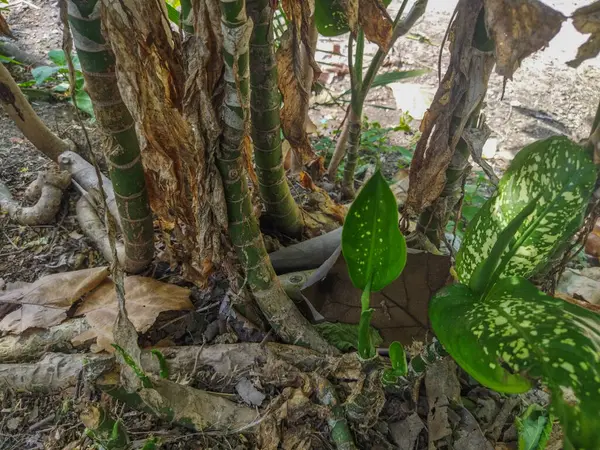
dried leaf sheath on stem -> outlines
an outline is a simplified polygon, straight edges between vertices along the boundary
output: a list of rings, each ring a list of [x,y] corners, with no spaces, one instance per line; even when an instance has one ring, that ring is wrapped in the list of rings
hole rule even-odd
[[[248,0],[248,11],[254,23],[250,44],[250,67],[252,134],[255,161],[261,199],[265,206],[266,212],[275,227],[285,234],[298,237],[302,231],[303,225],[299,208],[291,194],[283,165],[280,119],[280,109],[281,99],[277,84],[277,68],[275,57],[272,22],[273,12],[270,0]]]
[[[253,213],[242,158],[243,146],[249,145],[247,130],[249,114],[249,42],[253,23],[247,19],[245,0],[221,0],[223,43],[223,58],[225,63],[224,88],[224,97],[221,109],[222,127],[223,131],[217,161],[225,189],[230,237],[245,273],[248,285],[259,306],[273,328],[285,341],[307,346],[324,353],[336,353],[335,349],[326,342],[300,313],[281,287],[268,258],[257,220]]]
[[[100,12],[101,1],[68,0],[69,21],[74,41],[81,63],[86,84],[100,128],[111,137],[106,153],[112,183],[119,212],[125,245],[124,269],[129,272],[139,272],[151,262],[154,254],[152,217],[147,194],[144,173],[134,121],[122,99],[118,88],[114,56],[103,36]]]

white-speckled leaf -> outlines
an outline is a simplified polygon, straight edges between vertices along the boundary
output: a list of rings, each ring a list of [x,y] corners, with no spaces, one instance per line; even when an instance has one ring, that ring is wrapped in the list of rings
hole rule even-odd
[[[396,279],[405,267],[407,255],[406,242],[398,226],[398,207],[394,196],[380,171],[378,169],[362,188],[349,209],[342,231],[342,250],[353,286],[364,291],[370,281],[370,291],[375,292],[381,290]]]
[[[486,203],[470,223],[456,260],[456,270],[460,281],[468,285],[470,278],[478,264],[487,258],[500,233],[527,205],[531,200],[540,196],[535,209],[518,230],[512,245],[508,246],[504,254],[514,253],[499,277],[518,276],[529,277],[542,268],[555,251],[581,227],[585,209],[596,179],[596,173],[591,156],[581,147],[562,135],[531,143],[520,151],[501,180],[496,193]]]
[[[438,293],[429,303],[429,315],[434,330],[440,342],[461,367],[482,384],[500,392],[517,393],[527,391],[536,379],[540,379],[551,389],[553,413],[559,418],[566,435],[575,448],[600,449],[600,415],[597,408],[600,403],[600,316],[596,313],[542,293],[533,284],[521,277],[502,278],[483,299],[461,284],[449,286]]]

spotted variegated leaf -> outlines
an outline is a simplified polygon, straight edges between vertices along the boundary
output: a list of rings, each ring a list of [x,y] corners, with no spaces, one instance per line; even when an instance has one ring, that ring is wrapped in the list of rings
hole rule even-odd
[[[518,393],[527,391],[535,380],[541,379],[552,391],[552,410],[561,422],[566,435],[575,448],[600,449],[600,415],[597,408],[600,403],[600,316],[596,313],[542,293],[523,277],[507,277],[498,281],[485,297],[475,294],[466,286],[461,284],[449,286],[438,293],[429,303],[429,316],[434,330],[440,342],[461,367],[483,385],[501,392]]]
[[[501,266],[500,277],[517,276],[530,277],[543,267],[560,246],[571,237],[582,224],[584,212],[596,178],[596,173],[591,156],[580,146],[561,135],[536,142],[522,148],[501,180],[494,196],[488,200],[471,222],[467,230],[456,260],[456,270],[460,281],[467,285],[477,266],[488,257],[502,230],[533,200],[539,197],[534,210],[517,230],[511,243],[507,245],[502,257],[507,264]]]
[[[349,209],[342,231],[342,250],[353,286],[364,291],[371,279],[370,292],[377,292],[395,280],[401,273],[406,263],[407,252],[405,239],[398,227],[398,210],[395,197],[378,169],[363,187]]]

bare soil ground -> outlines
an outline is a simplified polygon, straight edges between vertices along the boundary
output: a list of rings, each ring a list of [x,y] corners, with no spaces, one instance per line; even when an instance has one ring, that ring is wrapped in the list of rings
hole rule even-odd
[[[579,69],[571,69],[563,63],[572,58],[583,39],[574,33],[570,25],[566,25],[547,50],[528,59],[507,84],[502,99],[503,81],[498,76],[492,79],[485,112],[494,134],[486,155],[497,170],[501,171],[521,147],[537,139],[560,133],[579,139],[586,137],[597,105],[600,71],[598,59],[586,63]],[[23,227],[10,222],[8,217],[0,217],[0,290],[4,284],[21,281],[32,281],[45,274],[96,266],[105,262],[83,235],[76,221],[74,206],[78,193],[71,189],[54,224],[40,227]],[[437,86],[437,60],[439,48],[457,0],[430,0],[429,10],[413,30],[413,37],[426,38],[430,43],[404,38],[398,42],[386,61],[384,71],[429,68],[429,74],[407,81],[409,88],[399,85],[374,89],[368,98],[365,116],[386,126],[397,126],[402,111],[410,111],[414,118],[413,127],[418,128],[419,111],[423,113]],[[88,448],[82,436],[84,428],[77,416],[78,404],[99,400],[99,396],[77,397],[75,391],[47,397],[31,393],[1,392],[0,397],[0,449],[37,449]],[[44,55],[51,49],[60,47],[61,33],[56,0],[12,1],[7,19],[21,47],[29,52]],[[25,188],[48,163],[22,135],[4,113],[0,111],[0,178],[18,199],[22,198]],[[120,404],[102,399],[116,416],[121,417],[139,445],[150,435],[165,436],[169,443],[162,448],[255,448],[252,443],[238,436],[216,439],[207,435],[193,436],[146,415],[128,411]],[[33,107],[45,122],[60,135],[83,145],[81,129],[75,120],[71,103],[65,102],[50,103],[35,101]],[[343,107],[320,104],[330,100],[325,96],[318,96],[311,114],[320,135],[331,135],[343,118]],[[468,392],[479,418],[486,416],[491,422],[505,400],[485,392]],[[377,433],[383,437],[393,432],[391,425],[410,416],[393,398],[386,408],[386,418],[377,425]],[[333,76],[325,86],[337,95],[349,88],[349,76]],[[547,2],[567,14],[590,1],[558,0]],[[342,54],[347,52],[347,37],[320,40],[319,49],[331,50],[338,44]],[[346,64],[345,58],[319,52],[318,59],[326,63]],[[400,132],[389,135],[391,143],[408,144],[413,137]],[[390,174],[396,170],[397,160],[384,160]],[[386,447],[383,439],[370,448],[396,448],[391,443]],[[97,144],[100,139],[93,124],[87,123]],[[17,68],[14,75],[23,81],[27,75]],[[420,448],[426,448],[427,442],[422,437],[416,440]],[[400,1],[394,0],[390,9],[395,12]],[[448,59],[447,50],[442,60],[442,72]],[[323,442],[318,448],[330,448],[330,443]],[[373,55],[374,47],[369,45],[366,53]]]

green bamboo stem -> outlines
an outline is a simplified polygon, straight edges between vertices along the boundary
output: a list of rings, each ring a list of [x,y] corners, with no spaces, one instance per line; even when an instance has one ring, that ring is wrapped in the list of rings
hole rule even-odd
[[[356,450],[357,448],[347,420],[345,416],[344,408],[340,403],[333,385],[326,379],[317,375],[316,396],[321,404],[330,408],[330,414],[327,420],[330,431],[331,438],[335,445],[337,450]]]
[[[245,0],[220,0],[224,43],[223,55],[225,66],[225,87],[224,98],[221,109],[222,131],[220,147],[217,157],[217,164],[223,181],[227,206],[229,233],[233,245],[246,276],[246,281],[258,305],[273,328],[284,341],[309,347],[325,353],[338,353],[335,349],[323,339],[300,313],[281,286],[269,261],[257,220],[253,212],[242,157],[242,147],[245,143],[246,132],[249,115],[249,43],[251,31],[251,23],[247,18]]]
[[[109,167],[109,175],[112,182],[119,213],[125,247],[124,269],[129,272],[139,272],[152,261],[154,251],[152,214],[149,205],[139,145],[133,120],[121,97],[117,83],[115,64],[115,58],[101,31],[100,0],[68,0],[69,21],[76,49],[81,63],[87,90],[91,99],[99,126],[111,139],[111,146],[105,151]]]
[[[254,23],[250,44],[250,71],[251,98],[250,102],[252,123],[251,132],[254,148],[254,155],[260,195],[268,216],[275,227],[284,234],[297,237],[302,233],[303,225],[300,210],[291,193],[285,174],[283,163],[280,122],[280,112],[281,98],[277,84],[277,71],[274,48],[272,20],[273,12],[270,0],[248,0],[249,14]]]

